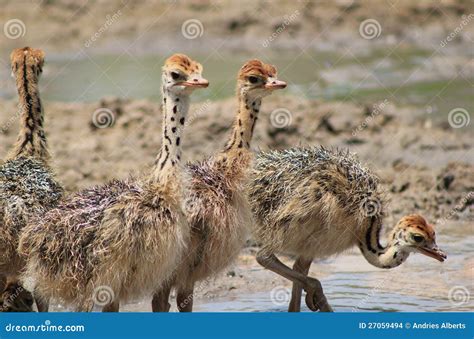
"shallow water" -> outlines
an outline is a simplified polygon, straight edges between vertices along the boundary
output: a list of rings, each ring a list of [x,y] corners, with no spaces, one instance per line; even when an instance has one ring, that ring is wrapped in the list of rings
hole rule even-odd
[[[448,223],[437,227],[438,238],[436,243],[449,255],[444,264],[419,254],[411,255],[408,260],[398,268],[387,270],[378,269],[368,264],[357,250],[341,255],[336,258],[315,262],[312,266],[322,275],[311,273],[311,275],[320,279],[329,302],[336,312],[455,312],[474,311],[474,303],[472,299],[474,291],[474,277],[473,273],[474,259],[472,248],[474,242],[473,223],[448,221]],[[194,311],[199,312],[286,312],[292,285],[276,286],[272,281],[273,276],[271,272],[258,292],[249,292],[240,287],[232,297],[220,297],[209,299],[198,296],[194,303]],[[125,305],[121,310],[127,312],[151,312],[150,298],[142,301]],[[265,273],[262,267],[241,272],[250,276]],[[303,302],[302,311],[310,311]],[[176,311],[174,299],[172,302],[172,311]]]
[[[336,312],[437,312],[474,311],[474,303],[472,299],[474,288],[474,277],[473,273],[474,259],[472,249],[474,224],[453,222],[438,231],[438,244],[448,255],[448,259],[442,263],[418,254],[410,256],[407,262],[394,270],[383,270],[375,268],[366,263],[362,256],[356,251],[322,262],[313,264],[320,271],[329,274],[320,279],[329,302]],[[286,312],[289,299],[289,290],[273,300],[269,291],[254,293],[244,293],[234,298],[223,298],[210,301],[197,300],[195,311],[208,312]],[[309,311],[305,304],[301,311]]]
[[[474,224],[467,222],[449,221],[437,226],[437,243],[448,255],[447,260],[442,263],[419,254],[411,255],[406,262],[397,268],[389,270],[382,270],[369,265],[357,250],[338,256],[313,263],[311,275],[318,278],[322,283],[327,299],[336,312],[453,312],[474,311],[474,257],[472,247],[474,240]],[[251,268],[243,268],[239,271],[253,282],[255,279],[256,292],[251,292],[243,287],[236,288],[230,297],[207,298],[197,295],[193,305],[196,312],[286,312],[292,286],[288,283],[283,286],[274,283],[275,275],[256,265]],[[121,312],[151,312],[150,297],[141,301],[122,305]],[[52,303],[51,311],[66,311],[62,306]],[[175,301],[171,299],[172,311],[176,311]],[[310,311],[302,302],[302,311]],[[98,306],[93,311],[101,311]],[[220,284],[217,280],[214,284]]]
[[[343,255],[314,263],[318,272],[322,272],[326,275],[320,279],[329,302],[336,312],[437,312],[474,311],[474,302],[472,298],[474,294],[474,253],[472,247],[474,240],[474,223],[450,221],[437,227],[437,244],[448,254],[448,259],[442,263],[419,254],[411,255],[405,263],[399,267],[391,270],[382,270],[369,265],[357,250]],[[244,293],[233,299],[217,299],[210,301],[197,301],[196,310],[206,312],[279,312],[286,311],[290,295],[288,290],[272,301],[271,286],[268,291],[248,294]],[[310,311],[303,305],[302,310]]]

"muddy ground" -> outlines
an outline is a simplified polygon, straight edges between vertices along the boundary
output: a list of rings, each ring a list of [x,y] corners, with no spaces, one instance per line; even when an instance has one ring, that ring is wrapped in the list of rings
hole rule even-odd
[[[295,50],[300,53],[301,48],[323,50],[359,49],[358,53],[363,54],[376,45],[383,46],[397,41],[422,47],[439,46],[440,40],[459,26],[461,20],[474,12],[474,2],[467,0],[422,1],[400,0],[377,1],[373,0],[358,1],[350,0],[326,1],[259,1],[201,0],[185,1],[163,0],[141,1],[91,1],[81,0],[15,1],[3,0],[0,16],[1,23],[13,18],[20,19],[25,25],[25,33],[20,40],[26,44],[36,44],[50,51],[63,52],[74,51],[85,47],[108,53],[125,49],[135,54],[150,51],[166,53],[177,48],[199,51],[215,49],[233,51],[252,51],[263,45],[278,49]],[[359,39],[359,24],[368,18],[377,20],[383,33],[376,41]],[[473,26],[466,25],[456,37],[456,41],[465,41]],[[186,30],[191,39],[182,34],[183,24],[188,20],[194,20],[194,24]],[[13,47],[17,41],[4,39],[5,48]],[[89,41],[95,35],[96,39]]]

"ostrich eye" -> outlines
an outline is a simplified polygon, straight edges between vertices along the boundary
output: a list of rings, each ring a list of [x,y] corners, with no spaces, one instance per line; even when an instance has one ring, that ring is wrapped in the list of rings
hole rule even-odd
[[[424,237],[420,235],[415,234],[415,235],[412,236],[413,240],[418,243],[422,242],[424,239]]]
[[[180,78],[180,74],[176,72],[171,72],[171,76],[173,80],[176,80]]]
[[[250,83],[254,84],[258,82],[259,80],[259,78],[255,76],[249,76],[248,79]]]

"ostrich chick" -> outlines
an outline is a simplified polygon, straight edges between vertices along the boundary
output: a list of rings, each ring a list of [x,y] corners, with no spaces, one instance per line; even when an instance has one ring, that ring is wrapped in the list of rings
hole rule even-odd
[[[191,164],[187,167],[191,177],[189,195],[186,200],[188,220],[192,227],[190,247],[186,256],[177,268],[174,279],[153,297],[152,307],[154,311],[168,311],[170,307],[168,301],[171,287],[175,287],[177,291],[177,303],[179,311],[185,312],[192,311],[193,301],[193,289],[196,282],[214,276],[234,261],[243,246],[248,235],[251,222],[251,211],[246,198],[245,189],[252,163],[253,155],[250,149],[250,144],[260,109],[262,98],[269,95],[275,91],[286,87],[286,83],[277,79],[277,72],[275,68],[258,60],[250,60],[242,66],[238,74],[237,87],[238,109],[229,140],[224,149],[205,161]]]
[[[48,298],[56,297],[66,304],[75,306],[79,311],[90,310],[93,303],[107,306],[103,311],[117,311],[119,302],[142,297],[150,294],[169,278],[187,247],[190,228],[182,209],[188,181],[181,165],[181,137],[189,107],[190,95],[195,89],[207,87],[209,82],[201,77],[202,66],[184,55],[176,54],[166,60],[162,73],[163,123],[161,150],[150,173],[142,179],[114,180],[107,184],[83,190],[67,198],[56,208],[28,224],[21,236],[19,248],[27,260],[24,277],[32,277],[40,294]]]
[[[257,256],[258,263],[292,281],[293,288],[289,311],[296,312],[300,310],[302,288],[306,291],[306,304],[311,310],[332,311],[318,280],[307,276],[311,264],[313,259],[331,256],[342,252],[354,246],[358,246],[366,260],[374,266],[389,269],[404,263],[410,253],[418,252],[444,262],[446,256],[436,245],[434,228],[418,215],[411,215],[403,217],[392,230],[385,246],[380,244],[380,234],[384,213],[384,200],[376,176],[360,164],[353,154],[340,150],[328,150],[321,147],[293,149],[260,153],[256,159],[251,183],[249,187],[249,198],[256,221],[256,236],[263,245]],[[276,258],[275,253],[286,253],[298,257],[292,270]]]
[[[33,297],[20,285],[17,280],[24,266],[24,261],[17,251],[20,233],[33,215],[41,215],[57,205],[63,194],[63,189],[56,179],[50,164],[50,159],[44,127],[44,120],[38,85],[44,62],[44,54],[42,50],[27,47],[14,50],[11,55],[12,74],[15,78],[19,99],[18,113],[20,120],[20,131],[16,142],[5,162],[0,166],[0,275],[6,282],[3,287],[1,311],[32,311]],[[35,298],[38,310],[47,312],[47,304],[39,298]]]

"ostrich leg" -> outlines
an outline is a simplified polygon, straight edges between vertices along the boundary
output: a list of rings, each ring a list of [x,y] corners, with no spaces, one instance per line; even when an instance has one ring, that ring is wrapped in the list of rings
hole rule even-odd
[[[307,293],[306,298],[306,305],[313,311],[332,312],[332,308],[328,303],[323,291],[321,284],[317,279],[309,277],[299,272],[293,270],[284,264],[273,254],[269,255],[265,253],[259,252],[257,255],[257,260],[259,264],[268,269],[294,282],[301,284]]]
[[[42,297],[39,294],[35,289],[33,293],[33,295],[37,308],[38,312],[48,312],[49,308],[49,300]]]
[[[169,312],[170,308],[169,298],[171,291],[171,284],[167,284],[161,288],[160,291],[156,292],[153,296],[152,303],[152,311],[155,312]]]
[[[1,275],[0,273],[0,292],[3,292],[4,288],[5,289],[7,281],[7,279],[5,275]]]
[[[292,290],[291,299],[288,310],[288,312],[300,312],[301,300],[303,285],[293,281],[293,286]],[[313,259],[306,259],[302,257],[298,257],[294,264],[293,269],[294,271],[299,272],[307,276]]]
[[[119,308],[120,304],[119,301],[114,301],[109,304],[103,307],[102,312],[119,312]]]
[[[3,311],[4,307],[3,300],[3,293],[5,289],[6,285],[6,280],[7,280],[5,275],[1,275],[0,273],[0,311]]]
[[[194,297],[193,292],[194,288],[194,284],[193,284],[189,286],[188,286],[183,289],[179,289],[177,292],[177,302],[178,310],[181,312],[192,312],[193,306],[193,299]]]

